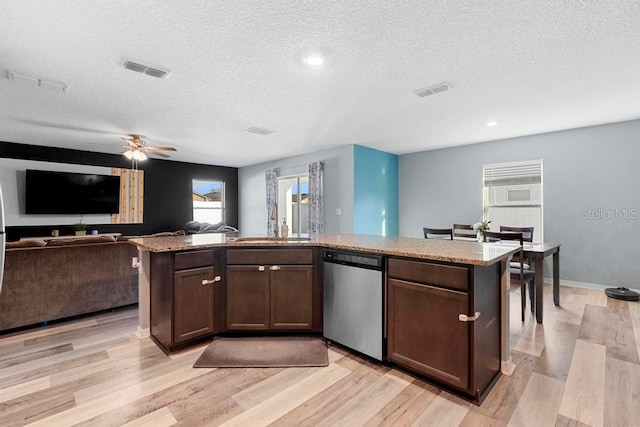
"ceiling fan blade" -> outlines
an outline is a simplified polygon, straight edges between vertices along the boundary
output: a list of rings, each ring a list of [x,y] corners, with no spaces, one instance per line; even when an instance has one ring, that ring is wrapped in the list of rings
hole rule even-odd
[[[171,151],[177,151],[174,147],[170,147],[166,146],[165,147],[159,146],[147,146],[148,149],[160,150]]]
[[[139,146],[132,140],[128,140],[123,138],[128,145],[134,148],[139,148]]]
[[[171,157],[165,154],[160,152],[156,152],[152,150],[145,150],[145,152],[151,155],[156,156],[162,157],[164,158],[168,158]]]
[[[139,150],[152,155],[165,158],[170,157],[161,151],[177,151],[174,147],[164,146],[151,146],[143,139],[144,137],[143,135],[135,134],[130,134],[120,138],[129,145],[122,148],[129,148],[135,150]]]

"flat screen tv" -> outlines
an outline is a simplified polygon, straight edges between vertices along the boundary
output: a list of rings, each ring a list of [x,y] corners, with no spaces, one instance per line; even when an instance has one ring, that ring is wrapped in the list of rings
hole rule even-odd
[[[33,170],[26,170],[26,198],[25,214],[110,214],[119,212],[120,190],[120,177],[116,176]]]

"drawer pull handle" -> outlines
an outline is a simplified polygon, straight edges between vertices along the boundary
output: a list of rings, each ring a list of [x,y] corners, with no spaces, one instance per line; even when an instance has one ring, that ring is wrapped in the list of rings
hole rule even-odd
[[[274,265],[270,267],[270,270],[275,271],[279,270],[280,268],[279,266],[275,265]]]
[[[471,322],[477,320],[480,316],[481,313],[476,311],[474,316],[468,316],[464,314],[459,314],[459,320],[463,322]]]
[[[221,277],[219,276],[215,276],[214,279],[210,280],[204,279],[206,280],[202,280],[202,285],[204,286],[209,284],[213,284],[213,283],[221,281]]]
[[[258,269],[260,271],[265,271],[265,267],[263,266],[259,266]]]

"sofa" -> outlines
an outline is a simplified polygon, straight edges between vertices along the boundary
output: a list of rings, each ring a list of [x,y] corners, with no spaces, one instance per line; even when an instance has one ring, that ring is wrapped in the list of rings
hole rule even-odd
[[[94,237],[61,239],[47,241],[35,240],[7,243],[6,248],[3,286],[0,295],[0,332],[16,328],[137,303],[138,299],[138,270],[132,267],[132,258],[138,255],[135,245],[125,242],[116,242],[114,238],[109,236],[98,236]]]
[[[204,222],[192,221],[188,221],[184,227],[186,234],[193,234],[216,233],[237,233],[239,230],[234,227],[227,225],[224,221],[214,224]]]

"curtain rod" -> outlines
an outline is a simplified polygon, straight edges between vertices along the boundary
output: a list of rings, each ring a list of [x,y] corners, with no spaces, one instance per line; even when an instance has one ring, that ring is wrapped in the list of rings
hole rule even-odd
[[[285,169],[304,168],[308,168],[311,163],[319,162],[322,164],[324,163],[321,161],[312,161],[305,164],[295,165],[291,166],[287,166],[272,168],[274,170],[279,171]]]

